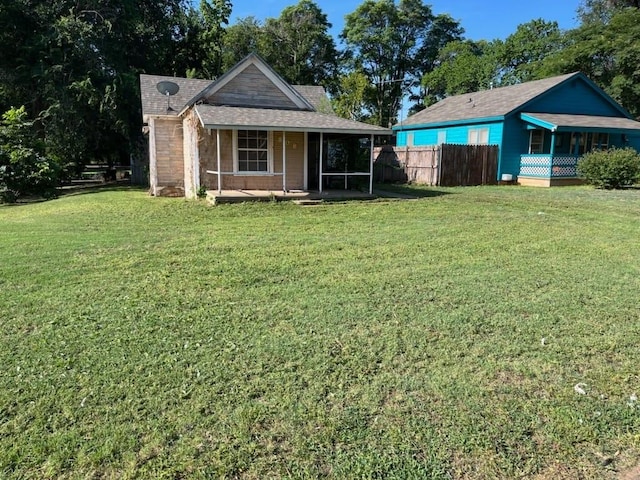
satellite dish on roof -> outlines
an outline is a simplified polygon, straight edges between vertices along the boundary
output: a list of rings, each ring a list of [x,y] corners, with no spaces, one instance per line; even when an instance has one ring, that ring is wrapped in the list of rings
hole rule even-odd
[[[159,81],[156,87],[159,92],[167,97],[167,112],[175,110],[170,107],[170,96],[174,95],[179,92],[179,87],[176,83],[169,81]]]

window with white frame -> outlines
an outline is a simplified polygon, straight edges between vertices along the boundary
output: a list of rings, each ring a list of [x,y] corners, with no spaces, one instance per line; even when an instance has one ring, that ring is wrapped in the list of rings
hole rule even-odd
[[[234,132],[236,137],[235,142],[236,171],[243,173],[266,173],[271,171],[270,146],[270,135],[268,131],[258,130],[239,130]]]
[[[529,153],[532,154],[539,154],[544,153],[544,130],[540,129],[535,129],[530,131]]]
[[[489,137],[489,128],[483,128],[470,129],[468,132],[468,145],[487,145]]]

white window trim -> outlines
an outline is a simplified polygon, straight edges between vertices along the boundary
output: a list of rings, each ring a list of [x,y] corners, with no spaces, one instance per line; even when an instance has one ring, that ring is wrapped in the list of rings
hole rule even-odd
[[[529,154],[541,154],[544,152],[545,136],[545,130],[541,129],[534,129],[530,131],[529,146]],[[540,132],[541,136],[540,142],[536,142],[535,145],[538,147],[540,151],[533,152],[534,143],[533,140],[534,132]]]
[[[272,175],[274,171],[273,131],[267,131],[267,157],[268,171],[240,171],[239,168],[238,139],[238,129],[233,129],[233,151],[234,173],[236,175],[247,175],[251,176],[264,175]],[[256,131],[265,131],[258,129],[243,129],[241,130]]]
[[[489,133],[490,135],[489,127],[477,127],[479,128],[468,129],[468,136],[467,141],[469,145],[489,145]],[[482,142],[481,139],[483,135],[486,135],[486,141]]]

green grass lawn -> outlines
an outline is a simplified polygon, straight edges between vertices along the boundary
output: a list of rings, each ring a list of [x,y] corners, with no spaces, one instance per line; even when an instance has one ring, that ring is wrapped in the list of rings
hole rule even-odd
[[[278,203],[209,206],[202,202],[147,197],[143,191],[126,189],[71,195],[43,203],[0,207],[0,478],[191,478],[578,479],[616,478],[640,464],[640,276],[640,191],[600,191],[584,188],[471,187],[423,190],[419,200],[338,203],[309,207]]]

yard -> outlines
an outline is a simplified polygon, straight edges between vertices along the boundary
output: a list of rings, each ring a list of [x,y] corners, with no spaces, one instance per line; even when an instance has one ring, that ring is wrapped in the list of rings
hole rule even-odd
[[[573,479],[631,478],[640,472],[640,329],[640,191],[601,191],[585,188],[468,187],[424,190],[420,200],[335,203],[309,207],[278,203],[208,206],[203,202],[148,197],[142,190],[117,189],[67,196],[44,203],[0,207],[0,478],[196,478]]]

